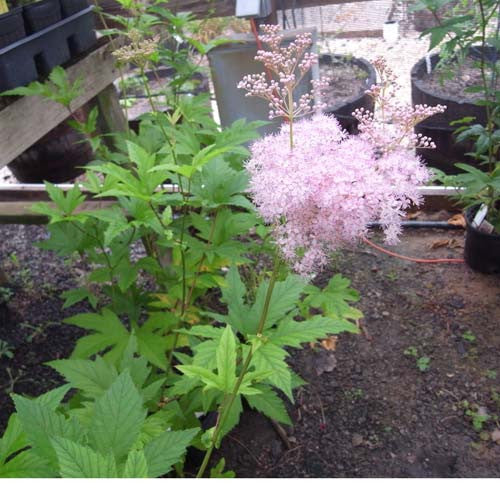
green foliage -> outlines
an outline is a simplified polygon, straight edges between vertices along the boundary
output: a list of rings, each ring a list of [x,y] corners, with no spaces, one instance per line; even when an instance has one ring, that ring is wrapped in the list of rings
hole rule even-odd
[[[15,95],[22,96],[38,96],[49,99],[64,106],[69,109],[72,101],[78,97],[81,93],[82,80],[78,79],[73,82],[69,81],[65,71],[62,67],[58,66],[49,74],[48,82],[43,83],[36,81],[31,83],[27,86],[18,87],[1,93],[2,96],[11,96]]]
[[[0,358],[5,357],[11,360],[14,356],[14,348],[6,341],[0,339]]]
[[[160,391],[161,384],[151,381],[151,368],[143,358],[135,357],[133,340],[121,358],[119,369],[99,357],[96,361],[68,360],[55,360],[52,364],[70,383],[33,400],[13,394],[16,411],[11,417],[7,428],[0,442],[0,477],[65,477],[72,478],[145,477],[157,477],[167,474],[175,464],[181,462],[187,447],[191,444],[199,429],[195,428],[172,430],[168,412],[148,415],[147,402]],[[69,403],[60,405],[71,387],[76,390]]]
[[[497,157],[500,147],[500,92],[498,82],[500,65],[497,61],[500,47],[499,28],[491,28],[498,23],[498,15],[500,4],[499,0],[479,0],[475,2],[461,3],[458,8],[462,10],[460,16],[456,10],[446,8],[451,0],[418,0],[415,10],[428,8],[439,21],[437,26],[427,30],[422,34],[431,36],[429,50],[440,45],[440,67],[453,67],[456,74],[456,66],[475,53],[477,58],[473,65],[481,73],[481,83],[467,88],[468,93],[480,94],[475,104],[483,106],[486,113],[486,124],[474,123],[472,116],[454,122],[458,127],[455,133],[458,142],[471,141],[474,149],[469,155],[476,161],[479,168],[459,162],[455,165],[462,172],[457,175],[449,175],[439,172],[438,179],[446,185],[465,188],[455,198],[467,207],[484,204],[488,210],[487,219],[497,233],[500,233],[500,163]],[[440,18],[442,11],[445,18]]]
[[[413,346],[409,346],[404,352],[405,355],[415,358],[417,368],[422,372],[426,372],[430,367],[430,363],[431,359],[426,356],[420,356],[417,347]]]

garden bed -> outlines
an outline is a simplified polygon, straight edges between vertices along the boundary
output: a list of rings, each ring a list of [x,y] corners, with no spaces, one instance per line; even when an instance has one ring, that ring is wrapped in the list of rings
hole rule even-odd
[[[495,401],[494,392],[500,393],[500,341],[497,330],[500,313],[500,283],[497,277],[474,273],[461,264],[416,264],[398,260],[365,247],[336,256],[334,267],[317,277],[317,285],[325,284],[333,272],[342,272],[361,293],[360,308],[365,316],[362,322],[363,335],[341,335],[335,351],[308,348],[290,356],[292,365],[310,383],[297,391],[295,406],[288,405],[295,426],[287,434],[291,449],[287,449],[267,419],[252,412],[244,413],[241,424],[224,441],[221,453],[239,477],[351,477],[500,476],[500,445],[485,437],[499,428],[492,419],[484,423],[482,437],[474,430],[471,417],[465,414],[464,401],[486,408],[489,415],[500,415],[499,399]],[[58,357],[67,357],[80,333],[78,329],[60,324],[63,318],[78,312],[77,307],[61,312],[61,293],[78,283],[82,265],[75,261],[70,268],[56,257],[34,247],[33,243],[45,236],[45,228],[33,226],[4,226],[0,254],[0,262],[14,284],[7,314],[1,315],[0,338],[11,346],[12,357],[0,357],[0,422],[2,431],[13,408],[9,395],[11,389],[18,393],[37,395],[62,382],[58,375],[43,363]],[[406,230],[397,252],[427,258],[462,257],[463,231]],[[417,359],[429,357],[428,370],[420,372]],[[17,380],[12,388],[7,367]],[[404,352],[416,347],[417,358]],[[444,219],[444,215],[422,217]]]
[[[228,466],[242,477],[498,477],[500,473],[500,445],[490,439],[480,440],[499,428],[494,421],[485,422],[482,435],[474,430],[471,417],[465,414],[464,402],[486,408],[489,415],[500,415],[500,403],[494,392],[500,393],[500,369],[498,323],[500,312],[500,284],[498,277],[477,274],[460,264],[415,264],[395,259],[366,248],[338,255],[334,268],[317,277],[316,284],[324,284],[333,273],[339,271],[353,280],[353,285],[361,294],[360,308],[364,314],[362,336],[342,335],[334,353],[317,348],[292,353],[291,364],[310,383],[298,390],[295,405],[288,408],[295,425],[287,434],[292,447],[288,449],[267,420],[250,412],[227,439],[221,453],[226,458]],[[460,257],[463,251],[463,231],[406,230],[401,243],[394,250],[407,255],[429,258]],[[421,372],[416,363],[420,357],[429,357],[428,370]],[[417,348],[417,358],[404,353],[411,347]],[[336,366],[331,372],[317,373],[326,366]],[[430,249],[447,241],[449,246]]]

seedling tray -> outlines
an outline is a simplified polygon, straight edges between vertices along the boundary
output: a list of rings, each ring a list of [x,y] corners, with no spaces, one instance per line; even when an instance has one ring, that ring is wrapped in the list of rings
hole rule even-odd
[[[96,35],[94,29],[94,17],[93,12],[94,6],[90,6],[48,27],[5,47],[0,50],[0,92],[30,83],[42,76],[46,76],[56,66],[64,63],[69,60],[72,56],[76,56],[89,49],[96,41]]]

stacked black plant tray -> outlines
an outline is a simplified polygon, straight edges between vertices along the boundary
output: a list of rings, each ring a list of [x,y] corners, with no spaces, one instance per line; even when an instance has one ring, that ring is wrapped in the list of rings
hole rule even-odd
[[[46,76],[53,68],[86,51],[97,41],[94,26],[93,6],[89,6],[88,0],[42,0],[24,7],[20,7],[0,16],[0,93],[6,90],[25,85],[37,79],[41,76]]]

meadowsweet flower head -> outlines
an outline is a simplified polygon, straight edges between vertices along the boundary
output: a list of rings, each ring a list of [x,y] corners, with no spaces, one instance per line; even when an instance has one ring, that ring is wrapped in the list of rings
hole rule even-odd
[[[238,85],[238,88],[246,90],[246,97],[253,96],[262,98],[268,101],[270,110],[269,115],[271,119],[281,117],[288,121],[292,121],[297,118],[311,113],[320,108],[315,103],[315,98],[328,84],[325,79],[313,82],[313,93],[303,94],[297,102],[293,101],[293,93],[305,75],[318,60],[318,54],[309,51],[312,45],[312,34],[307,32],[300,34],[286,47],[282,47],[283,39],[278,25],[262,25],[264,34],[260,36],[260,40],[269,46],[269,50],[258,50],[255,60],[262,62],[267,72],[246,75]]]
[[[444,112],[446,107],[442,105],[431,106],[425,105],[417,105],[413,106],[400,102],[397,94],[400,89],[393,71],[389,68],[385,59],[377,58],[373,63],[380,81],[377,85],[373,85],[366,93],[374,99],[375,105],[375,113],[362,109],[357,109],[353,114],[359,122],[358,129],[361,133],[363,138],[369,141],[382,152],[387,153],[395,149],[405,148],[409,150],[419,148],[435,149],[435,145],[430,138],[414,132],[414,127],[419,123],[435,114]]]
[[[267,223],[274,225],[277,243],[281,248],[283,257],[291,263],[296,271],[305,275],[315,272],[326,264],[330,253],[346,245],[351,245],[367,232],[368,223],[379,220],[383,225],[387,242],[395,243],[400,232],[400,222],[405,210],[413,203],[419,203],[421,198],[417,187],[426,181],[430,175],[419,159],[402,148],[380,155],[370,141],[358,136],[349,136],[342,130],[334,116],[318,115],[295,123],[295,144],[292,151],[287,144],[289,125],[283,125],[279,133],[267,136],[255,142],[251,148],[252,156],[246,166],[250,174],[250,191],[258,210]]]

